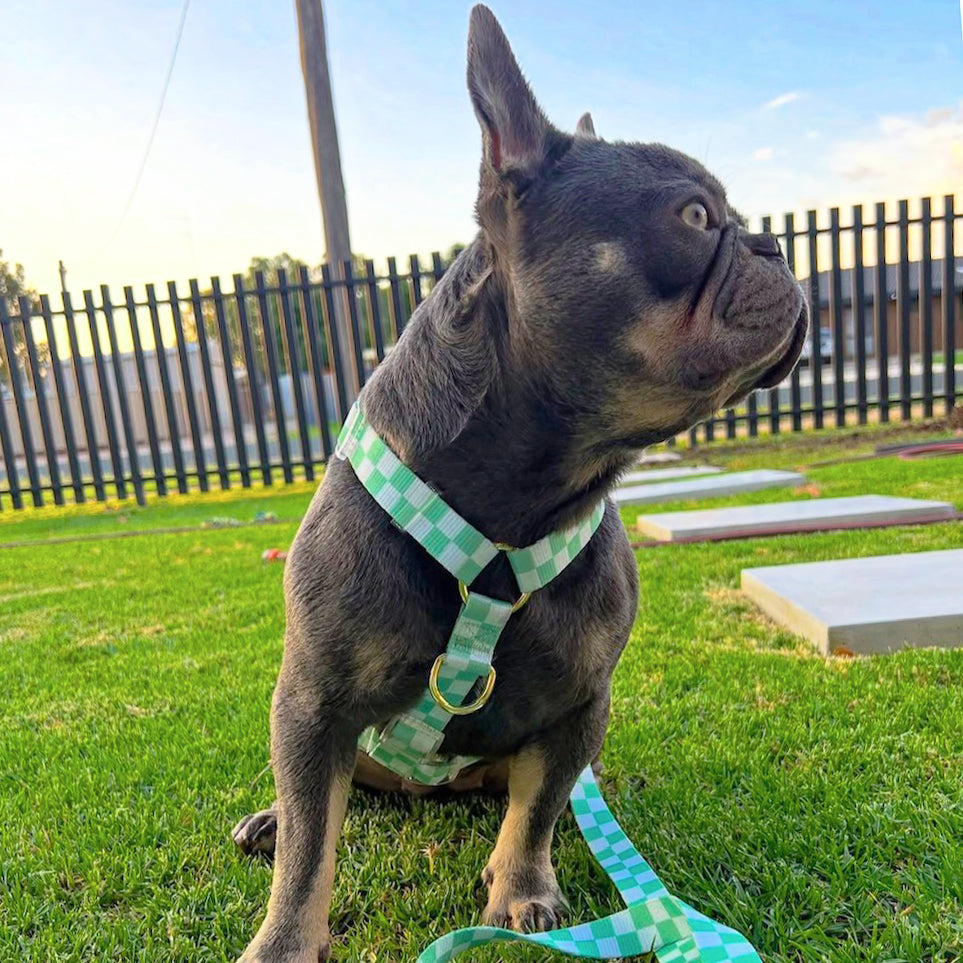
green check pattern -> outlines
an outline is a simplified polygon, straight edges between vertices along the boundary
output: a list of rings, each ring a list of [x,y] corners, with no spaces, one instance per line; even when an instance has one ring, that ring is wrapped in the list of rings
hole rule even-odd
[[[416,963],[443,963],[471,948],[494,942],[526,942],[572,956],[590,959],[616,959],[654,952],[659,963],[761,963],[759,956],[741,933],[709,919],[669,893],[651,868],[627,838],[601,796],[590,766],[581,773],[569,800],[579,826],[594,855],[616,884],[628,908],[603,919],[543,933],[525,934],[494,927],[478,926],[454,931],[433,942],[420,955]]]
[[[399,527],[414,538],[429,554],[457,579],[469,585],[498,554],[498,549],[476,529],[446,504],[439,495],[402,463],[364,418],[360,405],[356,403],[352,408],[340,434],[335,453],[339,457],[349,461],[362,484]]]
[[[437,751],[444,737],[444,729],[452,717],[426,689],[414,707],[395,717],[381,730],[370,728],[363,733],[359,745],[373,759],[408,780],[429,785],[439,785],[452,780],[467,766],[479,761],[477,757],[439,756]],[[461,705],[478,680],[487,678],[496,643],[511,614],[511,604],[470,592],[453,629],[438,677],[438,689],[451,705]]]
[[[524,934],[495,927],[479,926],[457,930],[438,939],[422,952],[416,963],[444,963],[468,949],[494,942],[524,941],[572,956],[593,959],[616,959],[654,952],[659,963],[760,963],[758,955],[742,934],[709,919],[672,895],[628,839],[601,797],[590,766],[578,778],[570,799],[575,818],[594,856],[616,885],[627,908],[602,919],[544,933]],[[349,461],[363,485],[390,517],[458,580],[468,585],[501,550],[506,552],[521,593],[538,591],[564,570],[591,540],[604,514],[605,502],[600,503],[589,518],[521,549],[500,549],[446,504],[439,495],[407,468],[370,426],[356,402],[341,432],[335,454]],[[478,758],[442,755],[439,751],[451,716],[427,690],[417,703],[379,729],[368,728],[358,742],[367,754],[405,779],[436,786],[449,781]],[[438,676],[438,690],[451,705],[461,705],[488,675],[496,644],[512,612],[510,603],[469,592],[454,626]]]

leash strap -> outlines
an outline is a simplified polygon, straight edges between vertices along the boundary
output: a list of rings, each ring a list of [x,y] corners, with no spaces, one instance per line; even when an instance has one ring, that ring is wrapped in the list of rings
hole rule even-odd
[[[458,580],[464,601],[446,650],[433,667],[428,688],[416,705],[390,720],[382,729],[369,728],[360,736],[359,745],[370,757],[405,778],[421,784],[438,785],[451,780],[478,757],[443,756],[438,753],[450,718],[482,708],[496,680],[492,662],[495,646],[510,616],[527,602],[528,594],[543,587],[559,574],[591,540],[605,512],[604,501],[583,521],[520,549],[492,543],[401,462],[369,424],[356,402],[344,424],[335,454],[348,460],[365,488],[394,521]],[[438,939],[422,952],[416,963],[444,963],[469,948],[494,942],[522,941],[573,956],[592,959],[612,959],[654,952],[659,963],[761,963],[755,951],[740,933],[713,921],[671,895],[624,833],[599,793],[591,766],[581,773],[569,799],[578,824],[594,856],[618,888],[626,909],[599,920],[549,932],[527,934],[481,925],[458,930]],[[506,553],[522,595],[514,604],[471,592],[467,587],[499,552]],[[469,706],[462,703],[484,679],[482,693]]]
[[[760,963],[760,957],[744,937],[735,930],[715,922],[669,894],[653,870],[628,840],[601,796],[590,766],[581,773],[570,798],[573,813],[590,849],[617,886],[627,909],[592,922],[542,933],[526,934],[495,927],[479,926],[457,930],[434,941],[420,955],[416,963],[444,963],[468,949],[495,942],[522,942],[537,945],[571,956],[592,959],[615,959],[653,952],[660,963]]]

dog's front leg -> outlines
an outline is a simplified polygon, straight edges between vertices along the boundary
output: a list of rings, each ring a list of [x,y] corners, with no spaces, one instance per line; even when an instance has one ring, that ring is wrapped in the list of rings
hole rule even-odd
[[[274,873],[267,914],[257,934],[241,958],[240,963],[318,963],[328,958],[328,912],[333,883],[336,843],[343,819],[354,762],[357,732],[319,704],[317,689],[287,678],[283,670],[273,698],[271,721],[273,766],[277,791],[277,832]]]
[[[481,878],[490,890],[482,920],[487,924],[524,932],[542,931],[556,927],[558,910],[565,904],[553,870],[550,851],[555,824],[581,771],[597,757],[602,745],[608,713],[607,695],[528,742],[509,762],[509,799],[508,808],[493,851]]]

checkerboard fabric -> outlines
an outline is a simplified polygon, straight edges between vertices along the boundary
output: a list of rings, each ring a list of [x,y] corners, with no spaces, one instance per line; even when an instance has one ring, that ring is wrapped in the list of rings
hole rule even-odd
[[[627,908],[602,919],[544,933],[524,934],[484,925],[455,931],[433,942],[419,957],[417,963],[444,963],[469,948],[493,942],[522,941],[581,958],[613,959],[653,952],[660,963],[760,963],[758,955],[740,933],[714,922],[671,895],[622,831],[600,794],[590,766],[582,772],[570,797],[573,812],[590,849],[616,885]],[[460,581],[468,585],[500,550],[506,551],[521,592],[533,592],[543,587],[569,564],[588,543],[604,516],[605,504],[600,502],[588,520],[551,535],[524,549],[500,549],[455,512],[397,458],[367,422],[356,403],[342,431],[335,454],[350,461],[360,481],[393,520]],[[358,743],[371,757],[409,780],[432,785],[447,782],[476,758],[439,755],[445,727],[452,717],[427,690],[417,704],[378,730],[369,728]],[[453,629],[437,679],[439,693],[452,705],[461,705],[479,681],[488,676],[496,644],[512,612],[512,604],[469,592]]]
[[[587,524],[583,521],[551,534],[528,547],[508,551],[507,556],[521,592],[533,592],[545,586],[577,556],[592,538],[605,512],[605,502],[601,501],[592,512]]]
[[[498,549],[476,529],[446,504],[430,487],[407,468],[367,422],[357,402],[352,408],[339,436],[335,455],[350,462],[362,484],[399,527],[414,538],[424,549],[458,580],[470,584],[498,553]]]
[[[439,785],[452,780],[463,769],[479,760],[475,757],[436,755],[443,739],[445,727],[452,717],[426,689],[414,707],[396,717],[380,730],[370,728],[363,734],[359,746],[373,759],[406,779],[429,785]],[[511,604],[470,592],[455,624],[438,677],[438,689],[448,702],[454,705],[462,704],[478,680],[487,678],[495,646],[503,628],[511,614]]]
[[[660,880],[626,837],[600,795],[591,767],[584,769],[569,799],[578,824],[594,855],[616,884],[628,908],[602,919],[567,928],[536,934],[524,934],[494,927],[478,926],[458,930],[436,940],[420,954],[416,963],[444,963],[468,949],[492,942],[520,941],[542,946],[571,956],[592,959],[617,959],[653,951],[659,963],[761,963],[753,947],[737,932],[711,920],[669,894]]]

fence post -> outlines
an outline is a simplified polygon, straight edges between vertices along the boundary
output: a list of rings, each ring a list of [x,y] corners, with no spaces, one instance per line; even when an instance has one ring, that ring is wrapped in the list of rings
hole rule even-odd
[[[8,371],[20,425],[20,430],[30,489],[34,506],[39,507],[44,504],[34,448],[33,437],[24,389],[23,381],[16,350],[16,343],[13,328],[13,319],[8,313],[5,300],[0,296],[0,328],[7,358]]]
[[[146,284],[148,310],[150,318],[154,344],[154,349],[164,401],[168,430],[168,435],[178,488],[181,494],[187,493],[188,489],[180,437],[174,404],[174,399],[168,361],[160,327],[158,305],[154,284]]]
[[[798,364],[794,366],[790,378],[790,405],[791,431],[798,431],[802,430],[802,407],[800,373],[800,368]],[[785,213],[784,218],[785,225],[786,259],[790,270],[795,277],[796,270],[795,243],[796,234],[793,213]],[[810,317],[810,326],[813,322]]]
[[[831,262],[830,313],[833,337],[834,406],[836,427],[844,427],[846,422],[845,375],[845,336],[842,307],[842,278],[840,264],[840,231],[839,208],[833,207],[830,212],[830,240]]]
[[[18,300],[18,304],[23,330],[28,363],[30,367],[35,399],[40,420],[51,490],[56,505],[64,505],[61,480],[57,455],[45,390],[31,324],[32,307],[28,298],[21,296]]]
[[[111,299],[107,285],[101,285],[102,306],[108,333],[108,341],[111,352],[111,361],[125,441],[126,443],[132,483],[137,503],[141,505],[145,504],[145,498],[137,448],[131,422],[122,362],[120,355],[113,318]]]
[[[329,458],[334,447],[333,442],[329,435],[329,416],[325,393],[323,358],[319,335],[321,330],[321,325],[314,299],[307,268],[302,265],[299,270],[299,280],[305,312],[305,321],[308,337],[308,348],[310,355],[310,362],[314,385],[315,399],[318,414],[322,451],[325,461]]]
[[[314,481],[314,467],[310,444],[301,376],[301,361],[299,347],[299,340],[296,336],[292,316],[287,275],[283,268],[278,268],[277,273],[278,288],[283,322],[282,333],[282,343],[287,353],[289,370],[296,413],[301,451],[301,460],[306,480]]]
[[[203,304],[197,279],[189,279],[189,286],[192,308],[195,320],[195,330],[199,350],[206,397],[210,416],[216,462],[221,489],[225,490],[231,487],[227,469],[217,395],[214,383],[206,327],[203,314]]]
[[[919,307],[918,311],[921,330],[923,415],[932,418],[934,408],[933,389],[933,308],[931,238],[931,199],[928,197],[921,200],[921,257],[919,265],[919,278],[918,289]]]
[[[886,246],[886,223],[885,203],[877,203],[875,209],[876,265],[874,275],[874,325],[876,337],[878,400],[881,422],[885,423],[889,422],[889,394],[888,299]]]
[[[336,324],[335,305],[329,265],[322,265],[323,319],[325,338],[327,344],[329,357],[335,376],[335,381],[339,418],[342,422],[347,416],[349,408],[349,402],[346,385],[346,374],[343,363],[344,354],[341,350],[339,329]]]
[[[813,421],[815,429],[823,428],[822,352],[821,354],[821,299],[819,283],[818,254],[818,236],[817,213],[814,209],[807,213],[807,227],[810,275],[810,304],[813,316],[813,322],[810,332],[811,343],[810,364]]]
[[[955,377],[956,353],[955,334],[956,312],[955,253],[955,240],[954,233],[955,225],[954,194],[944,195],[944,254],[942,259],[941,306],[943,333],[944,375],[944,403],[947,414],[955,405],[956,390]]]
[[[384,334],[382,327],[380,304],[380,297],[373,260],[367,259],[365,263],[365,271],[368,306],[368,313],[371,324],[371,332],[378,362],[382,361],[385,355]]]
[[[413,297],[415,307],[421,304],[423,299],[421,285],[421,279],[422,275],[418,255],[414,254],[409,256],[410,274]]]
[[[255,274],[255,284],[269,378],[270,379],[278,443],[282,464],[282,471],[286,483],[293,483],[293,473],[287,434],[286,420],[278,377],[276,327],[271,316],[267,296],[264,273],[258,270]]]
[[[403,316],[400,293],[400,279],[397,271],[396,258],[388,257],[388,271],[390,292],[391,314],[394,342],[397,342],[404,328],[406,320]]]
[[[911,358],[911,311],[908,242],[908,201],[904,199],[898,202],[899,250],[897,284],[900,373],[900,399],[901,417],[904,421],[912,419],[912,392],[910,362]]]
[[[238,313],[238,322],[247,372],[260,466],[263,484],[267,486],[271,485],[271,464],[265,435],[262,405],[260,376],[251,336],[251,327],[247,313],[246,294],[241,274],[234,274],[233,279],[235,301]]]
[[[233,355],[224,307],[224,301],[219,278],[212,276],[211,281],[213,298],[223,361],[236,450],[236,459],[241,477],[242,486],[246,488],[250,487],[250,474],[245,440],[234,368]]]
[[[167,492],[166,480],[157,433],[155,416],[137,317],[137,307],[132,287],[128,285],[124,287],[125,304],[132,340],[135,363],[142,402],[155,483],[158,496],[165,496]]]
[[[190,369],[190,361],[187,349],[179,298],[174,280],[168,283],[168,296],[174,324],[176,341],[187,408],[194,455],[194,464],[200,490],[206,493],[209,489],[206,456],[197,415],[193,379]]]
[[[856,399],[858,424],[863,425],[867,423],[867,412],[866,352],[865,285],[863,255],[863,212],[862,205],[854,205],[853,210],[853,243],[854,261],[852,271],[851,302],[854,326],[854,351],[856,371]]]
[[[105,489],[96,430],[85,373],[85,367],[79,348],[77,336],[75,315],[69,293],[63,291],[62,299],[74,372],[81,406],[81,410],[88,450],[88,455],[96,499],[103,502],[106,498]]]
[[[75,503],[82,504],[86,499],[80,467],[69,399],[57,345],[53,315],[47,294],[40,297],[41,313],[44,320],[51,367],[54,377],[63,432]]]
[[[342,274],[345,286],[345,295],[349,310],[349,319],[355,369],[359,389],[366,383],[366,373],[364,365],[359,321],[357,310],[356,288],[352,262],[346,259],[342,266]]]
[[[109,380],[99,334],[96,309],[93,302],[92,291],[86,289],[83,294],[93,350],[101,404],[103,408],[111,463],[114,474],[113,482],[117,496],[122,499],[127,497],[126,479],[120,455],[118,435],[109,386]]]

